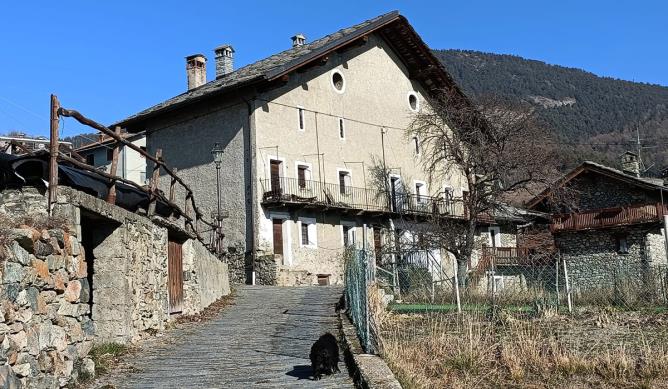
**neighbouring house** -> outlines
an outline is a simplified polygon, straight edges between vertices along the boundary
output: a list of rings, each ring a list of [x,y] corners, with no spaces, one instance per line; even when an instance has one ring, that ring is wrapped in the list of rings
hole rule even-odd
[[[134,182],[140,185],[144,185],[147,183],[146,170],[146,159],[139,153],[124,145],[120,145],[119,150],[116,174],[120,177]],[[113,138],[106,136],[101,136],[98,141],[79,147],[74,151],[84,158],[87,165],[98,167],[109,173],[113,157],[113,150],[116,142]],[[142,133],[134,134],[122,133],[124,139],[145,150],[146,144],[146,136]]]
[[[50,140],[44,136],[34,137],[29,137],[22,133],[11,136],[0,136],[0,152],[13,155],[20,155],[40,150],[44,150],[49,148]],[[68,151],[72,149],[72,142],[60,142],[61,149]]]
[[[632,290],[658,291],[657,286],[665,284],[666,270],[666,243],[664,227],[664,217],[668,212],[663,198],[668,194],[664,179],[641,177],[638,155],[628,152],[622,156],[621,170],[588,161],[583,163],[556,182],[554,186],[544,191],[528,203],[529,208],[553,214],[549,227],[562,260],[566,262],[571,281],[571,287],[574,292],[599,291],[603,293],[619,293],[619,289]]]
[[[286,285],[342,282],[343,264],[342,254],[346,246],[364,246],[378,251],[382,242],[398,233],[415,237],[426,215],[439,214],[443,217],[465,218],[461,200],[467,190],[465,181],[457,171],[441,181],[431,181],[421,167],[422,148],[419,138],[407,138],[406,132],[414,113],[429,107],[429,98],[444,89],[459,90],[438,60],[404,17],[397,12],[391,12],[310,42],[301,33],[292,37],[292,45],[282,52],[237,69],[233,65],[235,50],[228,44],[215,49],[216,80],[206,81],[206,56],[199,54],[186,57],[187,91],[116,123],[132,133],[146,133],[148,151],[153,155],[158,149],[193,190],[205,212],[215,214],[220,200],[226,218],[223,227],[229,252],[245,259],[239,268],[248,282]],[[210,152],[217,143],[224,149],[219,174]],[[217,195],[216,174],[220,175],[220,196]]]

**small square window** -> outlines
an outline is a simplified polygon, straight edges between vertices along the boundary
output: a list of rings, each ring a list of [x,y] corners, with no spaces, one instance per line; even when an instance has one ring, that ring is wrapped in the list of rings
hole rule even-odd
[[[617,253],[622,254],[628,254],[629,252],[627,237],[628,236],[617,236],[616,239],[616,245]]]

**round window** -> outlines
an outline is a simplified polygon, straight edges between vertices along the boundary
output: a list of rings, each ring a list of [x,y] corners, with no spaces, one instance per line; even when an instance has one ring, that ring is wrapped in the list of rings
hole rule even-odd
[[[332,71],[332,77],[331,79],[333,88],[334,88],[336,92],[341,93],[343,93],[345,89],[345,81],[342,74],[337,70]]]
[[[408,95],[408,101],[409,107],[412,111],[417,112],[419,109],[419,102],[417,94],[411,91]]]

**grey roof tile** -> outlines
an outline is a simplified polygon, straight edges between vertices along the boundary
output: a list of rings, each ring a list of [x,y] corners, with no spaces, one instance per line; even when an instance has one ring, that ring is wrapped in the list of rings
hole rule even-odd
[[[398,11],[392,11],[350,27],[342,29],[334,33],[301,46],[294,47],[240,68],[228,74],[207,83],[201,86],[164,101],[127,118],[116,124],[122,126],[134,121],[154,114],[172,107],[190,102],[213,93],[217,93],[237,87],[256,80],[270,80],[280,75],[287,70],[318,55],[334,46],[362,35],[368,30],[393,20],[399,16]]]

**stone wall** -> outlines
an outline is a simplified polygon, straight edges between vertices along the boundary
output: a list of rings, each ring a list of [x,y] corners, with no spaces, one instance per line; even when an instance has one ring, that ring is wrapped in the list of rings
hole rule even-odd
[[[184,293],[184,307],[183,314],[189,315],[198,313],[202,310],[221,297],[230,293],[230,283],[228,275],[228,264],[221,261],[208,251],[199,241],[193,240],[189,240],[183,244]]]
[[[278,268],[277,264],[277,260],[273,254],[258,256],[255,261],[255,284],[260,285],[276,285],[277,281]]]
[[[660,253],[666,253],[654,246],[663,244],[663,240],[647,239],[650,234],[659,234],[659,227],[652,231],[643,226],[634,226],[619,230],[605,229],[564,233],[556,234],[555,240],[560,251],[561,259],[566,261],[572,288],[575,292],[596,289],[608,288],[617,284],[621,281],[632,283],[639,282],[650,268],[652,263],[657,264],[661,263],[658,257],[653,262],[649,252]],[[626,237],[628,246],[628,254],[618,253],[616,239],[620,234]]]
[[[219,260],[198,241],[162,217],[150,219],[130,212],[89,195],[61,186],[53,210],[54,217],[46,220],[62,224],[62,229],[35,230],[30,228],[11,230],[10,239],[2,239],[0,245],[7,244],[6,258],[0,265],[2,272],[0,339],[0,384],[3,377],[21,380],[30,387],[55,387],[66,384],[76,377],[78,364],[83,360],[88,367],[92,361],[85,358],[93,343],[130,343],[162,331],[170,319],[168,291],[168,239],[183,242],[184,279],[184,314],[197,313],[220,297],[230,293],[227,265]],[[45,219],[46,202],[42,192],[33,188],[0,191],[0,215],[15,220]]]
[[[19,229],[4,230],[2,234],[7,242],[1,258],[2,280],[0,295],[0,364],[0,377],[6,377],[5,387],[12,387],[10,383],[22,383],[24,387],[50,388],[64,386],[77,377],[77,370],[92,347],[94,328],[90,315],[89,299],[90,295],[85,257],[77,239],[62,229],[39,230],[25,226]]]

